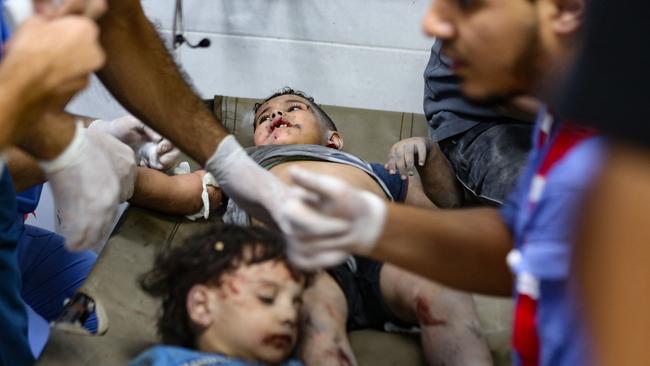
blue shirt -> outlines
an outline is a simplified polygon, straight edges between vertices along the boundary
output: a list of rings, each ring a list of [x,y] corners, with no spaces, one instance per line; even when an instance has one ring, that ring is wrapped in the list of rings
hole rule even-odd
[[[175,346],[159,345],[151,348],[141,354],[128,365],[131,366],[190,366],[194,365],[207,366],[225,365],[230,366],[261,366],[261,363],[245,361],[240,359],[230,358],[219,354],[207,353]],[[303,366],[302,362],[295,360],[289,360],[281,364],[281,366]]]
[[[580,142],[561,159],[547,174],[545,188],[534,210],[529,210],[529,193],[533,179],[551,146],[548,142],[540,148],[534,148],[531,152],[528,162],[515,189],[501,209],[503,219],[513,233],[514,247],[521,252],[521,261],[512,269],[515,274],[524,272],[532,274],[539,280],[539,296],[537,308],[537,326],[540,344],[540,365],[577,365],[588,364],[585,334],[577,307],[575,294],[569,278],[578,214],[583,196],[594,179],[600,165],[604,144],[603,137],[591,137]],[[538,117],[534,135],[535,141],[540,130],[541,120],[546,113],[543,108]],[[515,365],[520,363],[515,354]]]
[[[0,45],[4,45],[4,44],[9,37],[9,28],[5,21],[4,20],[4,1],[0,0]],[[0,58],[2,58],[3,49],[4,48],[0,47]]]
[[[404,202],[406,198],[408,191],[408,180],[402,180],[399,174],[390,174],[385,168],[383,164],[377,163],[370,163],[371,167],[373,171],[382,181],[386,186],[391,194],[395,202]]]

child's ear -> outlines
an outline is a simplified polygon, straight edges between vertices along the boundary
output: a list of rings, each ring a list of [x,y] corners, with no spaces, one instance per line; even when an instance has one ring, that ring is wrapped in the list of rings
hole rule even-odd
[[[202,328],[206,328],[210,326],[214,319],[213,312],[216,306],[218,306],[215,301],[210,301],[213,297],[212,290],[207,286],[200,284],[193,286],[188,292],[186,304],[188,315],[191,321],[196,325]]]
[[[343,140],[339,133],[336,131],[327,131],[328,135],[326,147],[333,148],[338,150],[342,150],[343,146]]]

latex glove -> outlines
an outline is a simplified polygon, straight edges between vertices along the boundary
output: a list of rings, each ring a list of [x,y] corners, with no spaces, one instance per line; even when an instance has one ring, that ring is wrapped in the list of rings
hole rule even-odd
[[[144,144],[137,152],[139,160],[139,165],[162,171],[170,169],[174,167],[180,158],[180,150],[174,147],[174,146],[168,139],[162,139],[158,142],[149,142]]]
[[[310,269],[329,266],[343,262],[346,258],[346,253],[366,254],[373,249],[383,229],[387,212],[387,206],[385,201],[372,193],[357,189],[337,178],[313,173],[297,168],[292,168],[289,173],[295,184],[308,192],[311,196],[291,197],[280,210],[280,220],[285,223],[290,259],[298,266]]]
[[[138,157],[138,164],[140,165],[159,170],[167,170],[174,167],[180,156],[180,151],[173,146],[170,141],[162,138],[163,137],[136,118],[130,115],[127,115],[110,121],[102,120],[93,121],[89,126],[89,130],[98,130],[109,134],[131,147]]]
[[[417,163],[420,167],[425,165],[427,155],[434,143],[430,138],[422,137],[413,137],[399,141],[392,146],[389,153],[389,159],[385,166],[390,174],[395,174],[399,171],[402,180],[404,180],[411,176],[415,175],[416,171],[416,155],[417,157]]]
[[[88,138],[86,131],[81,124],[77,124],[75,135],[69,146],[55,159],[48,161],[41,161],[40,165],[50,183],[62,235],[66,238],[66,248],[73,250],[81,250],[98,244],[109,235],[112,224],[116,215],[120,192],[119,179],[106,153],[100,146]]]
[[[222,191],[250,215],[270,225],[275,225],[284,231],[285,227],[278,215],[280,209],[290,197],[299,197],[303,195],[304,191],[296,188],[292,188],[284,183],[278,178],[254,162],[247,154],[232,135],[228,135],[221,142],[213,155],[206,163],[206,170],[213,175]]]
[[[121,203],[130,199],[133,195],[137,173],[137,169],[134,152],[129,147],[112,136],[98,131],[87,130],[87,139],[92,143],[97,145],[104,153],[112,165],[112,172],[119,178],[119,202]]]

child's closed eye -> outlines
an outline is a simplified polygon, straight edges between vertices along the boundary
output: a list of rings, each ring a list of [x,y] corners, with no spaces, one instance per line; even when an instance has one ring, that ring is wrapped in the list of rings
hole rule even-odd
[[[257,297],[260,302],[266,305],[271,305],[273,304],[275,300],[275,296],[267,295],[259,295],[258,293]]]

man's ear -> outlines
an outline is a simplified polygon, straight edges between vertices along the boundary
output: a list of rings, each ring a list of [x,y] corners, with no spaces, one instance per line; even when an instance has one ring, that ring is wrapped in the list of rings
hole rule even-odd
[[[326,146],[332,148],[339,150],[342,150],[343,146],[343,140],[339,133],[336,131],[329,131],[327,132],[328,136]]]
[[[585,10],[585,0],[552,0],[556,8],[555,16],[553,18],[553,29],[557,32],[563,34],[572,34],[578,32],[582,26]]]
[[[212,295],[212,290],[206,285],[199,284],[193,286],[188,292],[186,304],[188,315],[193,324],[201,328],[205,328],[209,327],[214,319],[213,314],[216,306],[218,306],[215,301],[211,301]]]

